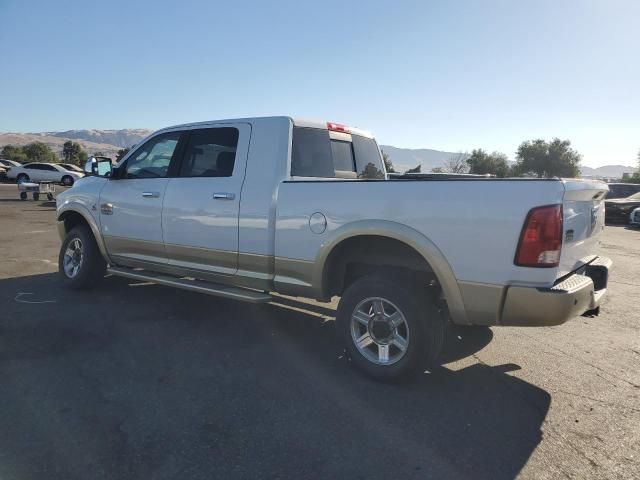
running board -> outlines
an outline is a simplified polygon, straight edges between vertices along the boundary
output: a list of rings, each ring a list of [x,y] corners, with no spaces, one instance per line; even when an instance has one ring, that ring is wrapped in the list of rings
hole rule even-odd
[[[259,291],[224,285],[192,279],[173,277],[143,270],[137,270],[119,267],[111,267],[107,269],[107,273],[140,281],[152,282],[157,284],[191,291],[253,303],[265,303],[271,301],[272,298],[270,294]]]

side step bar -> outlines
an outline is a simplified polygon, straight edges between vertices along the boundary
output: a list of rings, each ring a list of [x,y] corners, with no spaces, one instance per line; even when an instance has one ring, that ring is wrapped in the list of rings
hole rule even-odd
[[[107,273],[140,281],[152,282],[157,284],[191,291],[253,303],[266,303],[273,299],[270,294],[259,291],[218,284],[192,279],[173,277],[143,270],[137,270],[119,267],[108,267]]]

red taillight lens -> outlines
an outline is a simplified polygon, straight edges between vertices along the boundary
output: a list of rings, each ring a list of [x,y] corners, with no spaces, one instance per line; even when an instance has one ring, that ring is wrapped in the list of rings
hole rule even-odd
[[[329,122],[327,122],[327,126],[328,130],[346,133],[349,133],[349,129],[345,125]]]
[[[562,205],[553,205],[551,206],[538,207],[529,211],[522,230],[518,247],[515,258],[515,264],[519,266],[534,267],[553,267],[558,266],[561,254],[563,225],[562,218]]]

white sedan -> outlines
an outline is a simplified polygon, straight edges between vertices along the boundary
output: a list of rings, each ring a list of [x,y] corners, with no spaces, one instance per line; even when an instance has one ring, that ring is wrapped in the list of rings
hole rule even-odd
[[[68,170],[57,164],[53,163],[46,163],[34,162],[11,168],[7,173],[8,178],[17,180],[18,183],[26,182],[30,181],[34,182],[47,181],[61,183],[66,186],[72,186],[75,181],[83,177],[84,173]]]

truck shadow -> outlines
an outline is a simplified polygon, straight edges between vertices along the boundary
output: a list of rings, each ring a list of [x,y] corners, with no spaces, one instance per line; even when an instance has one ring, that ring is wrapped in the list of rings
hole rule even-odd
[[[251,305],[109,277],[98,291],[75,292],[64,289],[55,273],[0,280],[0,374],[4,384],[0,392],[0,454],[5,460],[0,468],[16,477],[75,478],[100,470],[109,478],[179,478],[188,469],[190,477],[379,478],[515,478],[541,440],[541,429],[551,401],[547,392],[509,374],[520,367],[464,361],[421,375],[416,381],[401,386],[375,383],[354,370],[335,340],[331,309],[295,301]],[[469,334],[468,343],[455,338],[449,363],[475,352],[491,340],[489,329]]]

